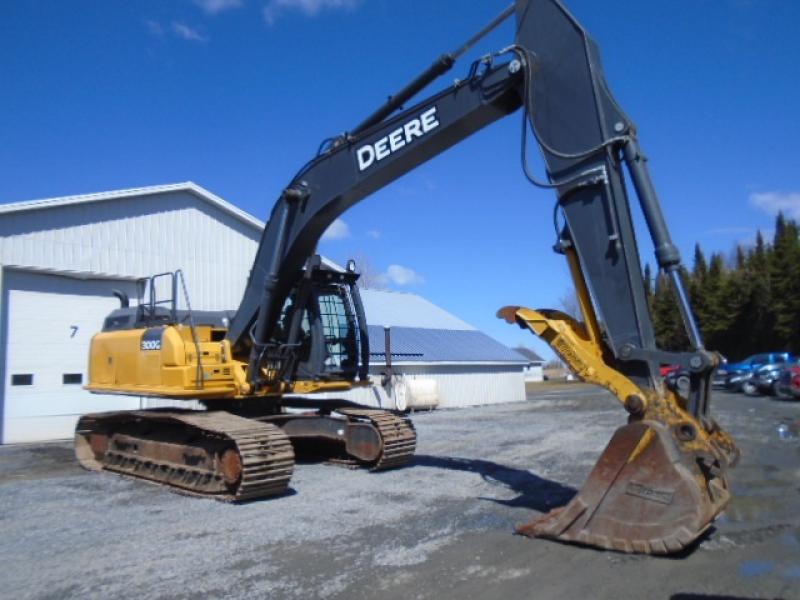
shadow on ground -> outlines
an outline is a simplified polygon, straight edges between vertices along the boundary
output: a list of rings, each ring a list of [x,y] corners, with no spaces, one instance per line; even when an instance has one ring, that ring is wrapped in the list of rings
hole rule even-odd
[[[481,499],[487,500],[513,508],[519,507],[530,508],[541,512],[545,512],[569,502],[578,491],[573,488],[538,476],[527,470],[510,467],[486,460],[424,455],[417,455],[412,465],[469,472],[479,474],[483,480],[493,485],[504,485],[518,494],[515,498],[508,500],[483,497]]]
[[[755,600],[755,597],[749,596],[716,595],[712,594],[681,593],[680,593],[677,593],[670,596],[670,600]]]

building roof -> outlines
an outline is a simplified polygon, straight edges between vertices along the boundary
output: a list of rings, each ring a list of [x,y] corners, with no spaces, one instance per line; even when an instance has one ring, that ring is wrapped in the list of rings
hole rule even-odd
[[[260,230],[266,225],[260,220],[193,182],[189,181],[180,183],[150,186],[103,192],[18,202],[4,204],[0,205],[0,214],[44,209],[54,207],[105,201],[138,196],[152,195],[173,192],[187,192],[236,218],[242,222]]]
[[[467,362],[528,364],[530,360],[505,346],[474,327],[424,298],[413,293],[370,289],[361,289],[361,294],[369,330],[371,362],[385,362],[384,327],[390,327],[393,360],[397,362],[439,363],[444,362]]]
[[[421,363],[438,362],[465,362],[527,364],[529,360],[478,330],[458,330],[405,327],[398,326],[390,328],[390,337],[392,360],[396,362],[416,362]],[[385,335],[383,326],[369,325],[370,361],[374,363],[385,363]]]
[[[544,359],[542,358],[533,350],[524,346],[519,346],[512,349],[517,353],[522,355],[527,358],[529,362],[536,363],[545,363]]]
[[[412,293],[370,289],[360,290],[368,323],[379,326],[422,328],[467,331],[476,331],[475,327],[465,322],[420,296]]]

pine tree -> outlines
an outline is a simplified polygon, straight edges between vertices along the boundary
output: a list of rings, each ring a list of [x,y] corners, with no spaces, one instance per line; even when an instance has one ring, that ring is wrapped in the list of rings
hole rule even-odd
[[[735,251],[735,258],[734,269],[737,271],[744,271],[746,267],[747,256],[744,249],[741,244],[737,244]]]
[[[690,279],[688,288],[693,311],[702,335],[706,338],[708,334],[707,327],[709,319],[709,305],[707,292],[708,266],[703,252],[698,242],[695,246],[694,253],[694,264]]]
[[[798,330],[800,326],[798,319],[798,294],[800,287],[798,283],[800,256],[800,242],[798,242],[798,227],[794,221],[787,221],[780,212],[776,219],[775,235],[769,262],[769,272],[773,301],[772,306],[774,314],[774,340],[777,345],[775,349],[790,349],[798,352]]]
[[[757,233],[755,246],[749,250],[738,244],[731,253],[730,264],[726,265],[721,253],[713,253],[707,261],[699,244],[695,244],[693,269],[689,275],[681,273],[687,285],[695,314],[707,347],[721,352],[734,361],[759,352],[785,350],[800,354],[800,227],[796,221],[778,214],[775,225],[775,236],[771,244],[765,242],[762,232]],[[684,350],[688,343],[669,279],[661,272],[654,279],[647,264],[643,276],[658,345],[665,350]]]
[[[696,242],[694,252],[694,266],[692,276],[700,282],[703,282],[708,271],[708,268],[704,254],[698,242],[697,244]]]
[[[735,307],[731,306],[730,299],[730,279],[726,271],[722,254],[714,253],[711,257],[703,289],[703,301],[705,308],[702,321],[707,346],[725,353],[730,347],[729,333],[732,317],[735,313]]]
[[[672,288],[671,282],[666,274],[660,272],[656,278],[652,312],[657,344],[661,349],[675,351],[685,350],[688,346],[688,341],[679,310]]]
[[[645,291],[645,297],[647,301],[648,307],[652,309],[653,285],[652,279],[652,275],[649,263],[646,263],[644,269],[643,280]]]
[[[737,246],[735,254],[736,262],[733,268],[729,270],[722,268],[721,255],[719,259],[720,276],[717,291],[717,309],[716,318],[717,328],[713,348],[729,358],[738,359],[752,353],[750,348],[753,324],[750,314],[752,302],[752,281],[747,269],[747,255],[741,246]]]
[[[740,333],[748,343],[748,350],[745,354],[768,351],[774,347],[774,320],[773,298],[770,273],[770,266],[771,248],[765,244],[763,237],[760,230],[757,235],[755,248],[748,258],[748,263],[745,272],[750,285],[746,293],[746,301],[744,305],[744,316],[747,320],[747,325]]]

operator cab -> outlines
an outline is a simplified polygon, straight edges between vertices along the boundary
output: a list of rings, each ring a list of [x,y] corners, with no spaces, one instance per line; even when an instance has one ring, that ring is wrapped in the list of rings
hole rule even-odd
[[[349,261],[346,270],[325,263],[317,254],[308,261],[302,278],[287,299],[273,337],[280,345],[277,353],[279,357],[289,355],[293,365],[286,365],[285,370],[294,372],[293,379],[353,380],[357,377],[366,379],[369,357],[367,328],[359,292],[356,284],[359,277],[353,261]]]

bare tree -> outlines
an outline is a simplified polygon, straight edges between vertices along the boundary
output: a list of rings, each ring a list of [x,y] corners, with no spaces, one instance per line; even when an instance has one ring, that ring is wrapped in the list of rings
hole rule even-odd
[[[561,295],[558,301],[560,310],[577,320],[581,320],[582,317],[575,289],[570,287]]]
[[[565,367],[564,363],[558,358],[554,358],[543,364],[543,369],[549,370],[553,370],[564,369]]]
[[[352,258],[356,265],[356,269],[360,274],[358,285],[360,288],[383,289],[384,287],[380,273],[374,266],[370,258],[362,251],[357,251]]]

